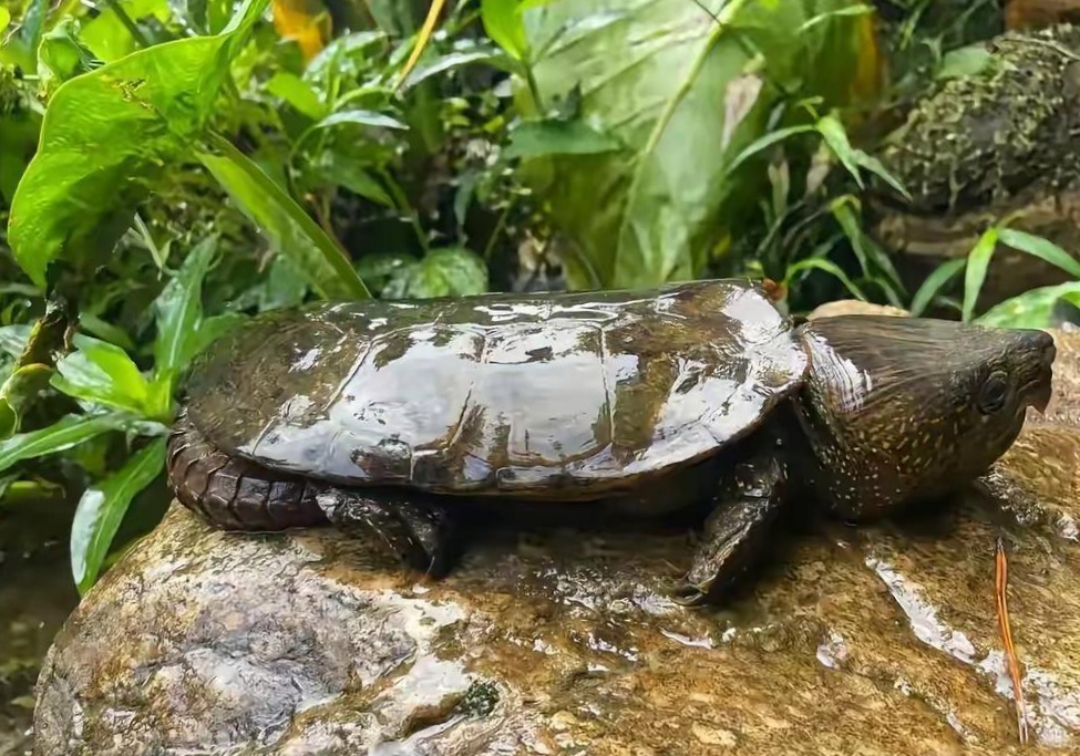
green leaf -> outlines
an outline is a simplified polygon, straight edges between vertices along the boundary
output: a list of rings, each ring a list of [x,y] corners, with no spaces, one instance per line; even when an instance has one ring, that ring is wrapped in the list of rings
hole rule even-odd
[[[312,128],[323,129],[344,124],[354,124],[374,127],[407,130],[408,126],[400,121],[382,113],[364,110],[347,110],[330,114],[324,118]]]
[[[815,16],[801,25],[799,28],[800,33],[804,33],[819,24],[837,17],[846,16],[861,16],[875,13],[875,8],[871,6],[859,4],[840,8]]]
[[[72,19],[64,19],[61,23],[44,35],[38,48],[39,74],[44,83],[50,84],[54,83],[58,84],[82,74],[87,73],[100,66],[101,62],[78,39],[75,23]]]
[[[982,45],[976,45],[953,50],[945,54],[934,77],[940,80],[955,78],[965,78],[975,76],[985,71],[993,64],[994,60],[993,54]]]
[[[15,358],[20,357],[26,347],[32,332],[34,326],[27,324],[18,324],[0,327],[0,350]]]
[[[203,320],[189,346],[189,353],[192,360],[200,354],[215,341],[230,330],[246,321],[247,317],[240,313],[228,312]]]
[[[64,83],[53,95],[44,119],[39,149],[28,167],[16,191],[10,214],[9,242],[18,263],[38,287],[45,287],[45,272],[50,262],[63,252],[77,259],[107,254],[130,225],[136,208],[161,174],[163,164],[190,155],[192,144],[214,111],[217,93],[228,74],[228,63],[247,39],[249,28],[265,9],[269,0],[246,0],[227,30],[219,36],[182,39],[140,51]]]
[[[852,249],[859,261],[864,275],[878,282],[890,297],[894,300],[897,290],[904,290],[897,270],[886,252],[863,231],[860,219],[856,212],[858,201],[849,195],[838,198],[831,203],[831,210],[851,244]],[[899,301],[893,301],[895,305],[900,306]],[[885,274],[882,280],[880,274]]]
[[[11,17],[9,10],[4,6],[0,6],[0,35],[6,30],[10,23]]]
[[[861,290],[844,272],[841,268],[831,261],[823,258],[807,258],[788,267],[785,277],[785,281],[789,288],[797,274],[813,269],[817,269],[832,275],[856,297],[861,300],[866,301],[867,297]]]
[[[30,0],[24,4],[19,26],[12,34],[2,41],[0,48],[0,63],[19,67],[29,74],[36,71],[36,54],[49,12],[50,4],[49,0]]]
[[[14,370],[0,387],[0,439],[7,438],[18,432],[21,418],[26,407],[30,405],[40,392],[48,386],[53,372],[51,367],[38,363],[22,365]]]
[[[852,153],[855,162],[860,166],[867,169],[878,176],[906,199],[911,200],[911,195],[898,178],[888,171],[882,163],[877,158],[870,155],[859,149],[855,149]]]
[[[1080,307],[1080,282],[1070,282],[1059,285],[1034,289],[1000,303],[976,319],[978,323],[989,326],[1008,328],[1032,328],[1039,329],[1052,327],[1055,307],[1060,300],[1070,301],[1073,305]]]
[[[528,44],[519,6],[519,0],[481,0],[481,17],[486,34],[509,55],[516,60],[524,62],[528,49]]]
[[[1071,255],[1063,249],[1045,238],[1021,231],[1008,228],[1002,228],[999,233],[998,239],[1004,245],[1039,258],[1065,271],[1076,278],[1080,279],[1080,263]]]
[[[964,296],[962,310],[962,319],[969,322],[972,318],[980,291],[985,280],[990,261],[996,248],[1000,232],[999,228],[995,226],[984,232],[968,256],[965,275]]]
[[[149,408],[151,416],[166,419],[171,413],[172,395],[180,373],[193,357],[192,351],[202,319],[202,282],[217,252],[218,240],[215,235],[203,240],[191,250],[177,274],[170,280],[154,303],[157,331],[154,347],[155,364],[154,369],[155,397],[162,405]]]
[[[136,345],[126,331],[119,327],[109,323],[86,311],[79,313],[79,326],[88,333],[93,336],[116,345],[128,351],[136,351]]]
[[[402,84],[400,89],[404,91],[434,76],[474,63],[490,63],[498,62],[503,57],[495,49],[479,48],[478,49],[457,51],[438,57],[429,64],[418,67],[409,74]]]
[[[818,120],[814,128],[822,135],[829,147],[853,177],[862,189],[863,183],[859,170],[859,163],[854,149],[850,144],[846,131],[839,119],[832,115],[827,115]]]
[[[394,206],[393,200],[384,188],[374,177],[355,162],[343,156],[336,156],[330,155],[329,159],[319,161],[315,168],[320,178],[333,185],[341,186],[352,192],[389,208]]]
[[[800,27],[814,17],[853,4],[852,0],[730,0],[719,4],[719,23],[689,0],[619,3],[608,0],[577,0],[545,4],[522,13],[529,50],[532,86],[518,86],[518,110],[523,118],[540,119],[556,104],[581,91],[580,119],[624,148],[595,154],[541,155],[522,162],[521,174],[540,201],[548,205],[555,229],[575,246],[566,260],[568,281],[573,289],[592,286],[639,288],[706,275],[720,240],[738,235],[771,189],[765,169],[747,157],[792,134],[810,130],[792,119],[806,117],[802,109],[792,109],[785,122],[775,124],[772,117],[789,92],[793,101],[819,97],[825,113],[850,101],[866,49],[853,27],[866,20],[832,15],[800,33]]]
[[[480,294],[487,290],[488,275],[483,260],[472,251],[462,248],[445,248],[431,251],[422,261],[398,270],[390,278],[382,293],[382,297],[396,299],[419,299],[452,296],[456,297]]]
[[[817,131],[813,125],[802,125],[784,128],[768,133],[754,141],[741,152],[732,162],[728,169],[729,173],[734,171],[748,159],[770,147],[794,135],[808,132]]]
[[[96,581],[113,540],[133,498],[160,474],[165,464],[166,438],[156,438],[129,459],[121,469],[103,481],[85,490],[77,506],[71,530],[70,549],[73,576],[81,594],[85,593]]]
[[[913,298],[910,310],[913,316],[918,317],[922,315],[938,293],[945,286],[962,270],[967,263],[967,258],[960,258],[940,264],[925,280]]]
[[[112,344],[80,334],[73,339],[78,350],[67,355],[56,364],[57,375],[52,376],[52,386],[74,398],[132,412],[137,415],[148,415],[149,384],[138,368],[124,350]]]
[[[0,472],[4,471],[24,460],[66,450],[105,432],[122,428],[129,424],[131,420],[115,414],[103,415],[67,415],[54,424],[45,428],[15,435],[0,442]]]
[[[511,144],[503,153],[506,158],[527,158],[545,155],[596,154],[619,149],[621,145],[618,140],[594,130],[581,120],[566,121],[559,119],[547,119],[539,121],[526,121],[512,131],[510,135]]]
[[[278,72],[265,84],[266,88],[270,93],[286,102],[299,112],[316,121],[327,115],[328,107],[319,97],[309,83],[294,74],[286,72]]]
[[[199,158],[244,212],[268,238],[279,253],[287,255],[319,295],[327,299],[349,300],[370,298],[370,294],[341,249],[327,235],[297,204],[250,159],[241,153],[226,140],[216,135],[211,139],[219,154],[200,153]]]

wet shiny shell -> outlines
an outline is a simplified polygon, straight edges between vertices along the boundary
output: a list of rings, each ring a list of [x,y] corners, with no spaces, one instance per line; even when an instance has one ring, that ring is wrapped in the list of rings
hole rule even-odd
[[[740,281],[713,281],[669,286],[655,291],[490,296],[415,302],[374,301],[316,306],[257,318],[218,341],[198,364],[189,382],[189,414],[196,427],[218,448],[274,469],[349,485],[403,485],[446,494],[515,494],[558,499],[591,498],[704,458],[756,428],[771,409],[800,384],[808,360],[790,325],[759,290]]]

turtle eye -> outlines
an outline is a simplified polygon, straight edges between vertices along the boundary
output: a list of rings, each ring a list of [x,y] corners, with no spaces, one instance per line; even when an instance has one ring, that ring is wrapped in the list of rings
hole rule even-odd
[[[978,407],[981,412],[988,415],[998,412],[1005,406],[1009,391],[1009,382],[1007,374],[1002,371],[994,371],[987,378],[981,386],[978,398]]]

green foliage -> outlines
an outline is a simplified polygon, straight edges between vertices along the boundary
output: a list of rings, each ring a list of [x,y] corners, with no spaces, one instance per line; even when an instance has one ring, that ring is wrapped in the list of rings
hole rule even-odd
[[[219,154],[201,153],[200,159],[219,181],[238,205],[270,238],[278,251],[290,256],[296,268],[322,296],[332,298],[365,298],[369,295],[364,284],[346,258],[344,254],[318,225],[269,177],[253,162],[225,140],[218,138],[213,141]]]
[[[547,117],[547,109],[585,92],[575,118],[624,148],[582,158],[577,154],[539,157],[530,167],[531,183],[550,205],[556,226],[574,241],[580,258],[567,261],[572,285],[639,286],[701,275],[711,261],[710,252],[722,235],[739,231],[737,221],[755,206],[765,187],[760,162],[729,170],[743,150],[767,133],[777,108],[792,95],[822,98],[837,106],[849,99],[860,60],[850,38],[853,19],[833,14],[803,30],[808,21],[851,4],[842,1],[780,0],[772,3],[724,2],[714,23],[695,2],[616,4],[597,1],[547,4],[524,12],[536,118]]]
[[[165,462],[166,442],[165,438],[157,438],[133,455],[121,469],[101,482],[87,489],[80,498],[72,526],[70,550],[73,576],[80,593],[85,593],[96,581],[121,522],[133,498],[159,475]]]
[[[487,290],[487,271],[483,262],[475,253],[463,248],[446,248],[432,251],[420,261],[408,262],[394,269],[382,290],[382,295],[388,298],[405,299],[419,299],[452,296],[463,296],[481,294]]]
[[[180,160],[202,134],[228,70],[226,66],[246,40],[252,25],[266,7],[269,0],[246,0],[231,25],[221,35],[178,40],[140,51],[65,83],[53,96],[43,124],[39,149],[18,186],[12,205],[8,240],[20,265],[38,286],[45,287],[45,269],[61,253],[93,261],[108,253],[131,224],[135,208],[146,198],[152,184],[160,177],[162,162]]]

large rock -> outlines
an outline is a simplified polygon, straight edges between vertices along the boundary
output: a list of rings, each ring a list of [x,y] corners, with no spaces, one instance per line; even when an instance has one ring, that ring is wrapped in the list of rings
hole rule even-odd
[[[987,63],[980,73],[941,81],[911,109],[903,126],[888,138],[877,156],[911,193],[907,200],[883,187],[882,201],[873,203],[879,215],[875,235],[898,259],[898,264],[914,290],[941,263],[968,255],[985,229],[1008,218],[1012,228],[1047,238],[1080,260],[1080,41],[1080,27],[1062,26],[1031,32],[1008,32],[986,43]],[[1070,281],[1069,274],[1039,259],[1003,245],[992,261],[980,298],[980,310],[1034,288]],[[1035,13],[1037,2],[1014,3]],[[1058,2],[1056,7],[1064,13],[1069,2]]]
[[[1009,551],[1010,604],[1031,738],[1045,751],[1080,748],[1080,431],[1068,423],[1078,417],[1075,394],[1057,396],[1047,418],[1032,423],[983,487],[936,515],[859,530],[823,523],[778,538],[767,570],[730,606],[690,611],[672,604],[663,591],[688,566],[689,540],[685,534],[554,530],[521,532],[499,527],[470,548],[460,569],[441,584],[415,583],[371,546],[327,529],[267,536],[216,533],[179,506],[89,593],[57,638],[40,676],[36,750],[41,756],[181,753],[297,756],[307,754],[856,754],[1019,753],[1017,719],[995,614],[995,543],[1003,537]],[[1062,335],[1058,385],[1073,386],[1080,371],[1080,336]],[[1005,507],[994,506],[991,493],[1008,498]]]

